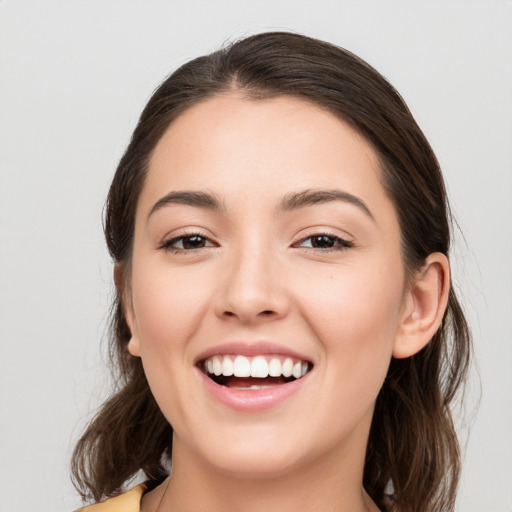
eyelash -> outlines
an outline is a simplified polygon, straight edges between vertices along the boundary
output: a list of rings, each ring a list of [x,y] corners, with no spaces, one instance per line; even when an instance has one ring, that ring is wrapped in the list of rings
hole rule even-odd
[[[329,252],[340,251],[344,251],[353,247],[354,245],[352,242],[342,238],[332,233],[324,232],[319,232],[304,238],[299,241],[299,245],[303,243],[307,240],[324,237],[331,239],[334,244],[337,244],[337,247],[327,248],[320,248],[310,247],[310,249],[323,253]]]
[[[193,232],[183,234],[165,241],[161,244],[160,249],[162,249],[174,253],[179,253],[190,252],[206,248],[202,247],[189,249],[174,247],[173,246],[175,243],[196,237],[200,238],[206,242],[210,242],[212,245],[205,247],[209,247],[213,246],[213,242],[207,237],[200,233]]]
[[[165,241],[161,244],[160,249],[176,254],[190,252],[192,252],[209,247],[215,247],[214,243],[207,237],[200,233],[193,232],[183,234]],[[300,247],[306,241],[311,239],[325,237],[330,239],[337,246],[328,248],[306,247],[313,251],[322,253],[347,250],[353,247],[353,243],[334,234],[326,232],[322,232],[320,233],[315,233],[296,242],[292,247]],[[206,243],[210,243],[211,245],[189,249],[174,247],[172,246],[181,240],[182,244],[185,240],[194,238],[195,236],[201,239]]]

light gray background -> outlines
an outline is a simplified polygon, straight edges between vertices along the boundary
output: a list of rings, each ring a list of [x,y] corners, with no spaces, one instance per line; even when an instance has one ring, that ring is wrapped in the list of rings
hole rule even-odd
[[[87,418],[108,391],[108,378],[100,352],[111,288],[111,266],[102,238],[101,211],[111,176],[144,104],[162,77],[188,59],[212,51],[229,38],[272,29],[290,29],[342,45],[369,61],[399,89],[431,142],[442,164],[456,215],[466,239],[459,238],[454,255],[454,273],[474,331],[482,389],[481,405],[470,432],[458,510],[465,512],[503,512],[512,510],[512,2],[507,0],[455,1],[298,1],[127,1],[0,1],[0,366],[0,511],[69,511],[80,504],[68,480],[70,450]],[[474,374],[469,392],[468,417],[473,415],[479,380]]]

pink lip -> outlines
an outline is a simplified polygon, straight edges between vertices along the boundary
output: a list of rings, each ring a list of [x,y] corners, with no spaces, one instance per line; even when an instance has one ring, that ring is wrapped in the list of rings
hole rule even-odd
[[[217,401],[231,409],[240,412],[256,412],[265,410],[274,407],[278,405],[299,391],[307,381],[309,373],[301,378],[291,382],[261,389],[251,390],[235,389],[224,386],[218,384],[208,377],[197,368],[197,371],[206,389]]]
[[[309,358],[284,346],[266,341],[254,341],[252,342],[242,341],[226,343],[209,348],[198,355],[195,361],[196,364],[212,356],[222,354],[244,355],[248,357],[260,355],[271,355],[271,354],[288,356],[292,358],[311,362]]]

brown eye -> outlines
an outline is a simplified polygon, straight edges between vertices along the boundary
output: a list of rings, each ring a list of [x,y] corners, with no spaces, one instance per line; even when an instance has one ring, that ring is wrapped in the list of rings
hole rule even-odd
[[[183,247],[183,249],[195,249],[204,247],[206,244],[207,240],[203,237],[196,235],[193,236],[183,237],[181,242]]]
[[[213,247],[214,245],[208,238],[198,234],[192,234],[190,235],[184,235],[177,237],[175,237],[165,242],[162,246],[162,248],[168,250],[177,252],[182,251],[186,251],[200,249],[207,247]]]
[[[318,234],[306,238],[301,241],[299,245],[302,247],[307,247],[320,250],[341,250],[353,247],[352,243],[334,235],[324,234]]]
[[[332,237],[325,235],[321,235],[317,236],[311,237],[311,243],[312,247],[317,248],[331,248],[335,246],[336,240]]]

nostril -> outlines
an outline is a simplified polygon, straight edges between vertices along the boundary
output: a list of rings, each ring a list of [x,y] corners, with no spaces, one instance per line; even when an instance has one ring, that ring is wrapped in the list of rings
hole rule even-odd
[[[258,318],[262,319],[265,318],[272,318],[278,316],[276,310],[263,310],[256,313],[254,315],[242,310],[241,311],[231,310],[226,310],[221,313],[224,318],[238,318],[242,321],[249,321],[252,317],[255,321]]]

